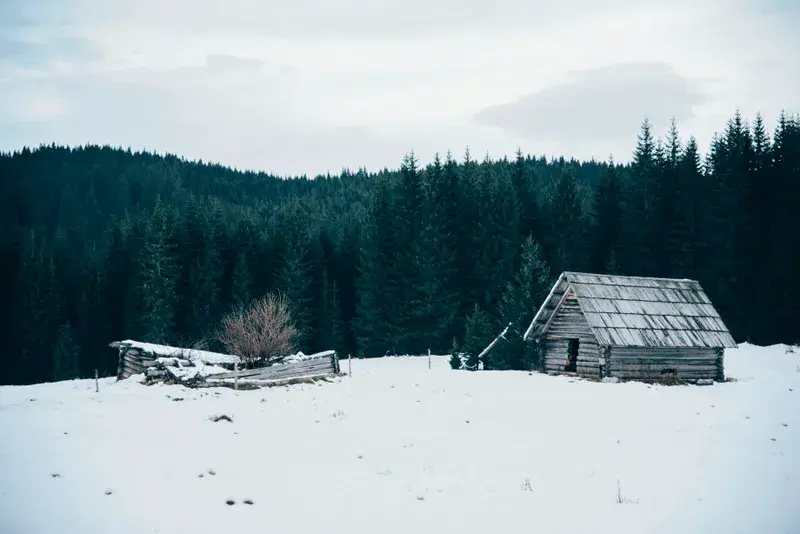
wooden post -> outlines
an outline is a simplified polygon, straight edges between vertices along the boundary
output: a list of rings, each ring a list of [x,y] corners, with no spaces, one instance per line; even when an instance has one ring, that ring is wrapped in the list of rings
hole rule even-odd
[[[98,371],[99,370],[95,369],[95,375],[96,389],[96,393],[99,393],[99,384],[98,375]]]
[[[431,351],[429,347],[428,352],[428,369],[431,370]]]
[[[238,381],[239,379],[237,374],[234,378],[234,389],[237,390],[238,390]],[[238,362],[235,362],[234,365],[234,372],[237,372],[238,370]]]
[[[348,374],[351,378],[352,377],[352,373],[351,358],[351,354],[348,354]]]

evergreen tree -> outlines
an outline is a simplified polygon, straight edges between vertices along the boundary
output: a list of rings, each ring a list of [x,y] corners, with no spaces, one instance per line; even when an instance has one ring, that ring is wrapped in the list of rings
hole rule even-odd
[[[80,376],[79,368],[80,350],[76,343],[72,327],[70,323],[64,323],[59,327],[57,340],[52,350],[53,370],[53,380],[58,381],[74,379]]]
[[[512,280],[507,283],[500,302],[500,314],[504,325],[511,324],[514,330],[523,332],[548,293],[552,285],[550,269],[544,260],[539,244],[529,235],[522,247],[520,267]]]
[[[685,190],[684,201],[684,214],[686,218],[688,230],[687,244],[691,251],[684,254],[686,269],[690,278],[705,278],[706,268],[711,259],[707,238],[708,216],[708,205],[711,192],[710,184],[703,170],[696,139],[692,135],[687,142],[680,165],[680,174],[682,186]]]
[[[462,210],[457,169],[454,161],[448,156],[443,167],[437,154],[433,162],[426,170],[426,176],[429,186],[429,223],[422,237],[424,250],[418,267],[422,280],[424,301],[429,308],[427,313],[434,318],[436,326],[428,343],[431,346],[441,346],[443,351],[447,341],[453,338],[459,330],[456,319],[458,315],[461,285],[458,277],[460,256],[464,254],[460,249],[459,235],[463,233],[461,227]]]
[[[574,166],[569,166],[563,170],[556,184],[551,206],[552,213],[553,263],[556,271],[582,270],[583,262],[582,256],[585,249],[584,244],[584,226],[582,206],[576,180],[576,170]]]
[[[386,353],[395,353],[399,348],[399,334],[398,313],[400,306],[402,277],[399,271],[396,256],[399,252],[400,243],[396,229],[394,207],[390,201],[390,190],[385,182],[380,182],[377,186],[370,203],[359,260],[359,272],[357,294],[358,298],[355,323],[359,352],[365,356],[380,356]]]
[[[175,288],[177,274],[174,252],[171,245],[171,240],[173,233],[173,221],[159,196],[156,202],[148,224],[144,246],[140,258],[141,285],[140,289],[143,303],[142,332],[147,342],[168,344],[174,335]]]
[[[307,244],[299,242],[289,242],[283,254],[283,261],[276,276],[278,290],[292,303],[293,310],[292,317],[294,325],[299,330],[298,343],[302,349],[308,350],[308,343],[311,333],[311,328],[313,316],[310,272],[311,268]]]
[[[538,228],[538,213],[539,209],[535,192],[535,188],[537,184],[536,176],[530,169],[527,161],[520,148],[518,148],[511,172],[514,195],[517,204],[516,211],[518,214],[519,234],[525,236],[532,235],[536,237]]]
[[[471,315],[466,319],[464,341],[462,345],[462,352],[467,355],[467,360],[464,367],[469,370],[477,370],[479,363],[478,357],[483,350],[492,341],[493,337],[491,331],[491,321],[488,315],[476,304]]]
[[[652,275],[657,266],[654,257],[653,232],[656,194],[655,190],[658,177],[658,163],[656,145],[649,120],[645,119],[642,124],[626,185],[623,189],[625,208],[623,212],[622,241],[624,245],[622,257],[617,257],[621,261],[623,273],[634,275]]]
[[[621,227],[622,208],[621,187],[617,168],[612,158],[602,177],[594,193],[592,207],[593,215],[592,234],[590,258],[590,270],[597,272],[607,272],[608,263],[619,242]]]
[[[237,255],[232,277],[232,292],[231,299],[233,307],[245,306],[248,305],[252,297],[252,280],[249,269],[247,256],[243,251]]]

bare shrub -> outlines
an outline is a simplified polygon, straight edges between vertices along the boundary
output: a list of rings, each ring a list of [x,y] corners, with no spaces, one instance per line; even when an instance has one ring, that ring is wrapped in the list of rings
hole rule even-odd
[[[523,483],[522,487],[523,491],[530,491],[532,492],[533,490],[530,477],[526,476]]]
[[[283,295],[269,294],[246,307],[240,306],[223,318],[219,339],[229,353],[239,356],[246,367],[250,368],[277,363],[293,351],[299,332],[292,323],[292,307]]]
[[[640,499],[635,499],[625,495],[622,491],[621,484],[618,478],[617,482],[617,486],[616,503],[621,504],[638,504]]]

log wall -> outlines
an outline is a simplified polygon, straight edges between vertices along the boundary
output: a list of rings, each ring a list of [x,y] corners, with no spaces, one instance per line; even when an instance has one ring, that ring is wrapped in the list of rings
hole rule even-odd
[[[605,361],[601,357],[601,349],[573,293],[569,289],[567,294],[545,332],[543,342],[543,371],[560,373],[564,371],[569,358],[569,339],[579,339],[579,350],[577,362],[577,375],[588,377],[598,377],[603,374]]]
[[[723,355],[723,349],[705,348],[661,348],[639,347],[611,347],[609,351],[608,366],[608,375],[617,377],[621,379],[631,379],[651,381],[675,378],[679,380],[694,381],[700,379],[724,380]]]
[[[119,345],[119,361],[117,379],[120,380],[125,379],[133,375],[145,373],[148,368],[155,365],[156,356],[148,353],[143,352],[137,349]]]

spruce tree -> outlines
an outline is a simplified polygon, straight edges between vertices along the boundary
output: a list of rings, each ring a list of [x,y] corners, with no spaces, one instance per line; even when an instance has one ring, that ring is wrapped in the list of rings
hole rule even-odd
[[[655,140],[652,133],[650,122],[646,117],[642,124],[626,185],[623,189],[625,208],[623,212],[622,241],[625,245],[618,259],[624,272],[633,275],[651,275],[657,266],[654,260],[654,249],[657,245],[653,243],[653,220],[655,211],[656,187],[658,176],[658,163]]]
[[[582,270],[585,247],[584,237],[585,233],[582,205],[576,179],[576,170],[574,166],[570,165],[563,170],[557,182],[551,203],[552,219],[552,230],[554,266],[556,271]]]
[[[522,152],[521,148],[518,148],[515,157],[511,172],[514,194],[517,206],[519,233],[524,236],[532,235],[536,237],[539,223],[538,216],[539,209],[535,192],[536,182],[536,174],[530,170],[528,162]]]
[[[592,208],[593,219],[591,233],[590,270],[594,272],[605,272],[610,258],[613,254],[619,242],[621,229],[622,208],[621,187],[617,167],[612,158],[602,175],[600,181],[594,192]]]
[[[141,284],[140,289],[143,306],[141,321],[143,335],[146,342],[168,344],[174,336],[175,290],[177,272],[174,252],[171,243],[173,232],[173,222],[166,208],[159,197],[157,199],[146,229],[145,242],[139,258]]]
[[[522,247],[520,267],[512,280],[507,283],[500,302],[500,313],[503,325],[511,324],[513,329],[523,332],[549,292],[552,285],[550,269],[544,260],[539,244],[529,235]]]
[[[708,204],[711,193],[710,184],[703,170],[696,140],[692,135],[687,142],[680,165],[680,175],[685,192],[684,199],[685,205],[684,212],[687,219],[688,231],[688,245],[691,251],[687,256],[688,271],[692,278],[704,279],[708,262],[712,260],[707,239],[708,215]]]
[[[250,270],[248,264],[248,259],[245,252],[240,252],[237,256],[232,275],[232,282],[231,299],[232,307],[247,306],[252,298],[252,278],[250,274]]]
[[[493,339],[491,321],[488,315],[481,310],[479,306],[475,303],[472,313],[467,319],[465,325],[465,334],[464,341],[462,345],[462,352],[466,354],[467,358],[465,365],[466,370],[477,370],[479,362],[478,357],[480,354]]]
[[[80,354],[80,349],[76,343],[72,325],[69,323],[64,323],[59,327],[57,340],[52,349],[53,380],[58,381],[74,379],[80,376],[79,366]]]
[[[422,236],[423,242],[423,255],[418,266],[425,292],[425,298],[431,307],[430,312],[434,314],[436,325],[429,344],[446,349],[446,343],[455,336],[458,331],[457,316],[459,311],[461,282],[458,277],[460,252],[460,235],[464,233],[461,228],[462,206],[457,169],[449,154],[443,167],[437,153],[433,163],[425,170],[429,193],[428,207],[429,211],[428,224]]]
[[[276,275],[277,288],[288,300],[292,304],[293,310],[292,317],[294,326],[299,330],[298,343],[304,350],[308,350],[308,343],[310,336],[313,317],[311,286],[311,268],[307,244],[300,242],[288,242],[282,256],[282,263]]]
[[[399,317],[403,278],[398,268],[396,257],[400,249],[400,242],[396,229],[395,207],[391,202],[391,191],[385,181],[380,181],[376,186],[371,199],[359,254],[358,268],[355,328],[359,353],[367,357],[380,356],[386,353],[396,353],[399,349],[400,336]]]

